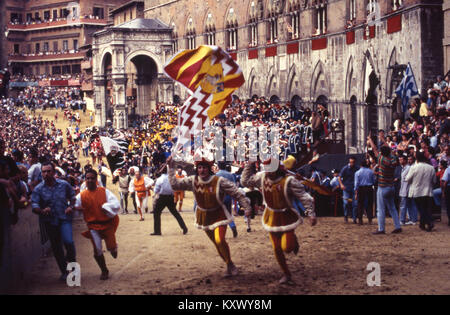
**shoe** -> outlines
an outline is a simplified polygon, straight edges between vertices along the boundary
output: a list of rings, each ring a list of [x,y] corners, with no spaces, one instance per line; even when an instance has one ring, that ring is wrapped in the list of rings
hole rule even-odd
[[[401,226],[405,226],[407,224],[404,222],[400,222],[400,223]]]
[[[148,208],[145,208],[145,213],[148,213]]]
[[[393,234],[397,234],[402,232],[402,229],[400,228],[396,229],[395,229],[390,233]]]
[[[344,220],[345,221],[343,222],[348,223],[348,219],[345,215]]]
[[[358,225],[363,225],[363,220],[362,219],[358,219]]]
[[[353,221],[353,224],[357,224],[357,220],[355,218]]]
[[[432,224],[428,225],[428,227],[426,229],[427,232],[431,232],[434,227],[434,224]]]
[[[415,223],[417,222],[409,221],[404,224],[406,225],[413,225],[413,226],[417,224]]]
[[[233,264],[229,266],[227,266],[227,270],[224,276],[226,277],[224,278],[228,278],[238,275],[239,272],[238,271],[237,267]]]
[[[237,229],[238,228],[235,227],[231,228],[233,233],[233,237],[236,238],[238,235]]]
[[[134,212],[134,214],[137,214],[138,213],[136,209]]]
[[[291,278],[291,277],[284,276],[279,280],[279,284],[282,285],[293,285],[295,284]]]
[[[378,231],[371,233],[374,235],[378,235],[385,234],[385,231],[381,231],[377,230]]]
[[[421,230],[425,230],[425,225],[421,223],[420,222],[419,227]]]
[[[107,270],[103,271],[102,272],[102,273],[100,277],[100,280],[107,280],[109,277],[109,271]]]
[[[156,233],[154,232],[149,235],[154,236],[160,236],[163,234],[159,233]]]
[[[372,225],[372,219],[369,219],[368,222],[369,225]]]
[[[188,232],[188,228],[187,227],[183,229],[183,235],[187,234]]]
[[[66,273],[62,274],[61,275],[59,278],[60,281],[65,282],[67,281],[68,274]]]
[[[251,232],[251,228],[247,228],[247,232]]]
[[[112,251],[110,252],[112,257],[115,259],[117,258],[118,254],[117,250]]]
[[[140,221],[144,221],[144,218],[140,218],[139,222]]]

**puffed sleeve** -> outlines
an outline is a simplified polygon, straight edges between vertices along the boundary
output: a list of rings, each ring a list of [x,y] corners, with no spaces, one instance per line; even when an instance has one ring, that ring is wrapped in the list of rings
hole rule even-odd
[[[303,184],[298,180],[294,178],[292,178],[288,183],[288,197],[293,197],[299,200],[303,205],[305,209],[305,212],[307,216],[315,217],[316,215],[314,209],[314,200],[312,196],[308,193],[305,190],[305,188]]]
[[[112,192],[107,189],[105,189],[106,193],[106,202],[105,204],[109,206],[114,212],[118,213],[121,207],[120,208],[120,203],[118,199]]]
[[[169,181],[171,186],[174,191],[181,191],[186,190],[191,191],[194,189],[192,188],[194,176],[192,176],[181,178],[176,178],[175,174],[175,169],[173,165],[169,165],[168,169],[168,173]]]
[[[247,164],[244,168],[244,169],[241,176],[241,182],[242,186],[247,187],[255,187],[260,188],[261,186],[262,173],[260,173],[256,174],[254,164]]]
[[[219,181],[219,187],[220,191],[232,197],[237,200],[240,206],[243,210],[247,212],[251,210],[251,207],[249,199],[242,193],[234,183],[224,178],[220,178]]]

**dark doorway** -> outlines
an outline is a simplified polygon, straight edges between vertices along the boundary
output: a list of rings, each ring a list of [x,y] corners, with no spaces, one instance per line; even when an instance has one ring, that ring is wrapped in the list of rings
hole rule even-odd
[[[176,95],[174,95],[173,100],[174,105],[178,105],[181,104],[181,100],[180,96]]]
[[[374,71],[372,71],[369,77],[369,88],[365,102],[367,103],[368,107],[368,125],[367,123],[369,133],[371,133],[375,137],[378,133],[378,112],[377,105],[378,99],[376,90],[380,82]]]
[[[277,95],[273,95],[272,97],[271,95],[270,102],[269,100],[270,104],[280,104],[280,100],[281,101],[279,97]]]
[[[357,119],[357,111],[356,104],[357,100],[356,96],[353,95],[350,99],[351,115],[351,145],[352,147],[356,147],[357,145]]]
[[[105,82],[104,84],[105,86],[105,100],[106,116],[106,120],[111,120],[112,122],[113,116],[113,112],[112,107],[114,102],[113,98],[112,81],[112,58],[110,54],[108,53],[105,57],[104,61],[103,70]]]
[[[314,105],[314,110],[316,110],[318,105],[322,105],[323,107],[327,108],[328,100],[328,98],[324,95],[320,95],[316,100],[315,104]]]
[[[291,105],[298,109],[300,109],[300,108],[302,104],[302,98],[300,96],[296,95],[294,95],[291,100]]]
[[[155,108],[158,101],[158,82],[157,78],[158,74],[157,65],[153,59],[145,55],[139,55],[131,59],[131,61],[136,69],[136,76],[135,83],[137,86],[137,100],[136,115],[145,116],[149,114],[151,110]]]

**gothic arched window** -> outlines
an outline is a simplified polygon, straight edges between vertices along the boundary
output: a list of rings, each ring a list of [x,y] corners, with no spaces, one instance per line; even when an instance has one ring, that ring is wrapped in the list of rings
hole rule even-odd
[[[187,49],[195,49],[196,45],[196,34],[194,25],[192,17],[191,16],[188,20],[186,30]]]
[[[216,45],[216,30],[215,23],[213,18],[212,13],[208,13],[205,23],[205,43],[208,45]]]
[[[238,48],[238,24],[236,12],[235,12],[234,8],[230,8],[227,13],[226,22],[225,37],[225,41],[227,49],[227,51],[231,51],[239,49]]]

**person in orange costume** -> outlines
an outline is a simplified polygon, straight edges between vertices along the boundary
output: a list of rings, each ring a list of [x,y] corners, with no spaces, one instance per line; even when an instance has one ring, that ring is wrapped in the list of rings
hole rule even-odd
[[[280,284],[293,284],[292,277],[286,262],[284,252],[288,253],[293,252],[297,254],[299,247],[298,241],[295,234],[295,228],[302,223],[302,219],[294,207],[291,200],[295,198],[301,201],[306,210],[306,214],[310,217],[310,222],[313,227],[317,222],[314,210],[314,200],[305,190],[304,186],[294,176],[288,176],[283,165],[277,160],[268,159],[263,163],[266,171],[255,174],[255,163],[250,163],[246,165],[242,174],[241,182],[244,187],[257,187],[261,189],[266,207],[262,220],[262,224],[265,230],[269,232],[276,259],[285,275],[279,280]],[[272,165],[270,163],[277,161]]]
[[[117,258],[118,253],[115,233],[118,227],[119,221],[117,214],[120,209],[120,205],[119,201],[115,195],[105,188],[97,186],[97,172],[91,169],[86,172],[86,179],[87,189],[78,194],[76,198],[75,209],[83,212],[84,219],[88,227],[88,231],[83,232],[82,235],[91,240],[94,248],[94,258],[102,271],[100,279],[104,280],[108,279],[109,273],[106,265],[102,247],[102,240],[105,240],[106,246],[113,258]]]
[[[235,184],[222,177],[215,176],[212,170],[213,162],[203,158],[198,159],[195,163],[196,169],[196,175],[190,176],[180,179],[176,178],[174,166],[175,162],[170,156],[167,161],[169,168],[168,174],[170,183],[174,191],[189,190],[194,192],[194,196],[197,203],[196,218],[196,227],[205,231],[207,235],[214,244],[220,256],[225,262],[227,266],[225,277],[229,277],[237,275],[238,271],[231,259],[230,250],[225,238],[227,226],[234,219],[223,203],[225,195],[229,195],[234,198],[237,199],[242,209],[244,209],[247,216],[251,215],[251,208],[249,200],[238,189]]]
[[[130,182],[129,189],[130,194],[135,192],[135,198],[139,214],[140,214],[140,221],[144,221],[142,212],[143,208],[147,209],[148,205],[148,201],[149,191],[154,183],[153,180],[146,176],[142,176],[141,170],[135,170],[135,178]]]

